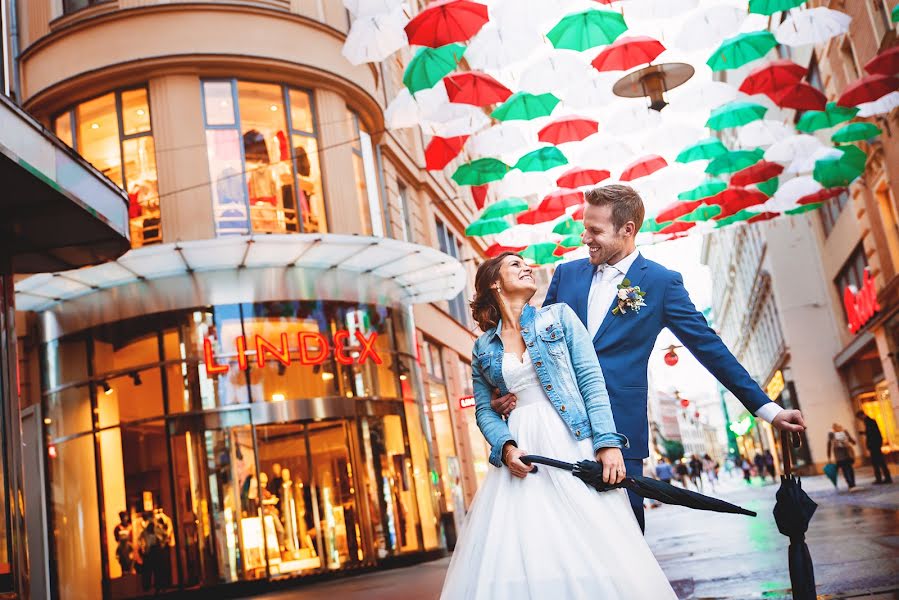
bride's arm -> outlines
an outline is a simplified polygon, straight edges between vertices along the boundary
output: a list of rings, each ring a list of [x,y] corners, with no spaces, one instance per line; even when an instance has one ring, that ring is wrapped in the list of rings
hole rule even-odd
[[[578,317],[568,305],[560,303],[560,316],[566,339],[576,382],[585,403],[587,414],[592,428],[594,453],[599,449],[608,447],[625,448],[630,445],[627,437],[617,432],[611,409],[610,401],[603,374],[588,332]]]
[[[472,375],[473,391],[476,404],[475,413],[477,425],[490,446],[491,450],[489,459],[490,463],[497,467],[503,467],[503,449],[506,443],[518,446],[512,438],[511,433],[505,420],[490,407],[492,396],[491,387],[484,378],[480,363],[477,356],[472,355]]]

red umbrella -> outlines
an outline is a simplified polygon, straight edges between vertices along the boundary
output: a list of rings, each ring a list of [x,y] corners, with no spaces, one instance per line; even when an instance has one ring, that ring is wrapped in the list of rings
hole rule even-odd
[[[444,78],[444,83],[450,102],[468,104],[480,107],[503,102],[511,96],[512,92],[502,84],[491,76],[481,72],[473,71],[450,75]]]
[[[725,190],[714,197],[705,201],[709,204],[716,204],[721,206],[722,212],[714,218],[717,220],[730,216],[744,209],[763,204],[769,199],[764,193],[758,190],[738,187],[733,187]]]
[[[657,223],[661,223],[669,221],[673,221],[691,212],[702,204],[703,200],[685,202],[681,201],[677,201],[670,204],[663,209],[656,215],[655,219]],[[676,233],[673,231],[669,232],[663,229],[657,233]]]
[[[469,136],[467,135],[447,138],[437,137],[432,138],[425,150],[426,166],[426,170],[441,170],[460,153]]]
[[[438,47],[452,43],[466,41],[475,35],[489,21],[487,5],[469,0],[442,0],[432,3],[424,10],[417,15],[404,27],[410,45]]]
[[[524,250],[527,246],[521,247],[503,246],[497,243],[494,243],[486,249],[485,253],[489,257],[495,257],[504,252],[513,252],[518,253]]]
[[[827,101],[826,97],[820,90],[805,82],[800,81],[785,88],[774,94],[769,96],[774,102],[778,106],[782,108],[790,108],[798,110],[813,110],[822,111],[825,109]]]
[[[627,70],[640,64],[650,63],[667,49],[657,40],[647,36],[619,37],[615,42],[607,47],[592,61],[592,65],[599,71],[606,71]]]
[[[863,103],[876,101],[885,95],[899,89],[899,80],[895,77],[878,74],[873,74],[861,78],[846,88],[837,101],[837,104],[841,106],[856,106]]]
[[[798,199],[797,203],[801,205],[819,203],[839,196],[842,194],[847,192],[848,188],[844,187],[837,187],[835,188],[826,188],[814,193],[806,195]]]
[[[696,222],[677,221],[665,227],[658,232],[660,234],[674,234],[683,233],[692,228],[696,225]]]
[[[471,186],[470,191],[471,189],[472,196],[476,206],[479,210],[483,209],[486,199],[489,188],[489,184],[483,184],[476,186]]]
[[[538,133],[538,137],[539,141],[556,145],[568,142],[573,142],[580,141],[598,132],[598,123],[593,120],[577,116],[567,116],[553,121],[541,129]]]
[[[555,203],[560,203],[563,208],[568,208],[583,203],[584,199],[584,194],[581,190],[561,188],[554,191],[544,197],[538,207],[539,208],[546,206],[555,206]]]
[[[649,175],[669,165],[664,158],[658,155],[648,155],[638,159],[626,167],[619,179],[622,181],[629,181]]]
[[[786,58],[769,62],[751,71],[740,85],[739,90],[749,95],[760,94],[772,95],[783,88],[799,82],[807,73],[807,69]]]
[[[518,223],[525,224],[535,224],[550,221],[563,215],[568,207],[575,206],[583,202],[583,193],[578,190],[560,189],[546,195],[536,208],[520,213],[517,218]]]
[[[770,220],[780,216],[779,213],[771,212],[762,212],[752,217],[747,220],[748,223],[753,223]]]
[[[570,215],[573,220],[578,221],[582,221],[584,218],[584,211],[585,207],[583,205],[579,207]]]
[[[777,163],[769,162],[763,160],[732,175],[729,185],[743,187],[752,184],[767,181],[781,174],[784,170],[784,166]]]
[[[567,253],[578,249],[580,247],[565,247],[558,244],[553,253],[554,256],[562,256]]]
[[[878,74],[886,76],[893,76],[899,73],[899,46],[893,46],[893,47],[880,53],[867,62],[864,67],[867,72],[873,74]]]
[[[564,188],[575,188],[597,184],[611,176],[609,170],[600,170],[577,167],[573,167],[561,175],[556,181],[558,186]]]
[[[539,207],[525,211],[518,214],[516,218],[519,224],[526,224],[533,225],[554,220],[564,214],[564,209],[551,209],[543,210]]]

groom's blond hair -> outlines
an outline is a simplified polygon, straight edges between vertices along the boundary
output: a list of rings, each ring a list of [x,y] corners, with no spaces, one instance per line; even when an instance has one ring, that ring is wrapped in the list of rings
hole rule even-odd
[[[611,219],[616,230],[620,230],[627,222],[632,221],[638,231],[642,226],[645,215],[645,208],[641,197],[634,189],[629,186],[618,184],[612,184],[594,188],[588,191],[585,195],[586,202],[591,205],[599,207],[610,206],[612,212]]]

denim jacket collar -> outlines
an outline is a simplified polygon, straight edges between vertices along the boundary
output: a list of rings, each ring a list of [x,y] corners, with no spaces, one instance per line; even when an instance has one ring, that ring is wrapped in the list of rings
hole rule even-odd
[[[532,321],[534,317],[536,310],[532,305],[526,304],[523,308],[519,323],[523,326]],[[497,324],[489,333],[488,340],[492,341],[496,338],[498,338],[502,329],[502,319],[500,318]]]

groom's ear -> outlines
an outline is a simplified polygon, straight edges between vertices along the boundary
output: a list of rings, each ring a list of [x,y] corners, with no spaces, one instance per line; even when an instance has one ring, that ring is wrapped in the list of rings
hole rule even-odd
[[[624,225],[622,229],[624,230],[624,234],[631,237],[635,237],[637,233],[637,229],[636,224],[632,221],[627,221]]]

